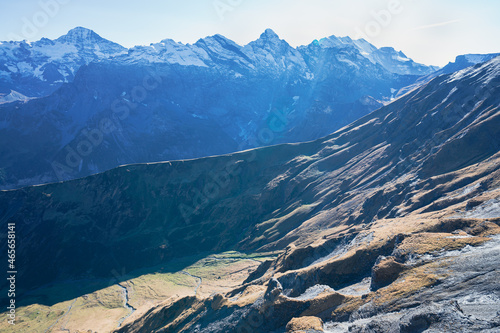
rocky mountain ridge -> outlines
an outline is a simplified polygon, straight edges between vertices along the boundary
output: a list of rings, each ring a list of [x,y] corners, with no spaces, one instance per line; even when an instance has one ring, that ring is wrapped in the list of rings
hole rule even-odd
[[[56,90],[64,83],[73,81],[75,74],[81,66],[91,62],[109,58],[126,52],[126,48],[107,40],[90,30],[80,27],[71,30],[66,34],[54,40],[43,38],[37,42],[20,41],[0,42],[0,93],[15,96],[19,100],[28,100],[21,95],[29,97],[40,97],[48,95]],[[1,97],[0,104],[10,102],[16,99]]]

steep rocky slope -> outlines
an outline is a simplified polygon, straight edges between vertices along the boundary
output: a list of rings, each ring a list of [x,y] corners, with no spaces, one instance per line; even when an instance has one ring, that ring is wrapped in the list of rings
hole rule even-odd
[[[321,318],[326,327],[335,326],[331,321],[351,320],[350,325],[360,329],[375,322],[360,319],[398,311],[406,316],[398,330],[408,332],[417,327],[445,325],[447,316],[455,318],[458,325],[495,330],[498,321],[494,311],[484,318],[467,319],[464,313],[497,304],[498,297],[491,284],[498,276],[495,266],[473,266],[476,259],[498,248],[487,241],[498,232],[500,105],[500,57],[488,62],[450,75],[443,75],[394,102],[322,139],[306,143],[279,145],[216,157],[142,165],[124,166],[104,173],[73,181],[0,192],[0,218],[3,224],[15,221],[18,235],[19,291],[64,280],[110,278],[114,269],[124,267],[136,277],[158,265],[167,265],[175,258],[234,250],[251,252],[283,251],[277,259],[263,264],[247,279],[246,284],[228,293],[208,298],[194,297],[180,298],[152,309],[142,317],[124,326],[120,332],[164,331],[214,332],[244,329],[265,332],[284,329],[293,317],[311,316]],[[489,297],[467,301],[463,293],[447,294],[446,279],[455,279],[457,285]],[[433,304],[423,304],[429,288],[439,285],[443,288]],[[467,258],[439,251],[457,250],[483,244]],[[390,326],[401,321],[391,315],[377,319]],[[448,306],[450,300],[460,300],[461,313]],[[469,281],[475,276],[484,280],[477,285]],[[58,301],[68,300],[68,296],[60,293]],[[456,267],[464,267],[462,275],[455,273]],[[292,322],[289,327],[300,327],[300,323]]]
[[[246,284],[230,292],[206,298],[187,297],[154,308],[143,317],[126,325],[116,332],[285,332],[303,331],[352,332],[496,332],[500,329],[500,295],[497,288],[500,221],[500,134],[499,89],[500,57],[488,63],[434,80],[429,84],[319,142],[301,145],[302,152],[293,160],[305,166],[297,170],[289,161],[287,170],[269,182],[260,197],[264,204],[272,200],[266,196],[267,189],[281,189],[271,198],[287,198],[270,218],[250,229],[238,246],[258,249],[284,248],[284,252],[275,260],[264,263],[247,279]],[[323,148],[312,155],[305,151],[315,143]]]

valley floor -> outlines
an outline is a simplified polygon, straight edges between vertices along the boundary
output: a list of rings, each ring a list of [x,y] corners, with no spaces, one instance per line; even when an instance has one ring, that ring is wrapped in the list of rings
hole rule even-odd
[[[262,261],[275,258],[276,253],[268,253],[249,255],[233,252],[211,255],[175,273],[161,273],[163,267],[158,267],[159,273],[145,274],[135,278],[127,279],[127,275],[119,277],[122,281],[118,283],[117,279],[109,280],[109,287],[72,299],[49,306],[35,303],[38,298],[50,302],[46,295],[63,294],[68,292],[80,283],[90,286],[97,281],[75,281],[39,289],[24,297],[23,301],[34,303],[17,309],[17,320],[15,326],[9,325],[4,320],[0,325],[0,331],[5,332],[47,333],[72,332],[111,332],[122,325],[137,319],[156,306],[168,304],[183,297],[190,296],[208,297],[212,294],[230,291],[241,284],[248,276]],[[178,262],[174,266],[182,266],[182,262]],[[120,276],[120,271],[115,273]]]

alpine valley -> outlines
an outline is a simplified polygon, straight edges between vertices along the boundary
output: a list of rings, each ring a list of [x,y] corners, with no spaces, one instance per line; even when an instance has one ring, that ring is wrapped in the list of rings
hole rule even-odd
[[[1,164],[4,190],[0,191],[1,257],[7,263],[7,224],[16,225],[16,327],[0,321],[1,332],[205,332],[405,332],[500,332],[500,55],[465,55],[443,68],[421,65],[391,48],[377,48],[365,41],[332,36],[295,49],[268,29],[255,41],[243,47],[219,35],[205,38],[190,46],[166,40],[156,44],[125,49],[81,27],[60,38],[30,43],[7,42],[0,45],[0,86],[5,95],[0,110]],[[7,295],[8,281],[3,281],[1,295]]]

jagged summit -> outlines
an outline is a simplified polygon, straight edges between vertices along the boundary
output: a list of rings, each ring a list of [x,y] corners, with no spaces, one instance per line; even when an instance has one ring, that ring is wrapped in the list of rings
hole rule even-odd
[[[332,47],[339,47],[348,45],[352,45],[353,40],[349,37],[339,37],[334,35],[330,35],[332,36],[322,38],[318,40],[313,41],[312,45],[317,45],[325,48]]]
[[[98,35],[92,30],[84,27],[78,26],[74,28],[69,30],[67,34],[68,35],[86,35],[93,34]]]
[[[160,43],[162,43],[166,45],[182,44],[181,42],[177,42],[174,40],[170,38],[167,38],[160,41]],[[157,43],[152,43],[149,45],[154,45]]]
[[[82,27],[77,27],[71,30],[66,34],[53,41],[66,44],[72,44],[81,50],[90,50],[94,49],[101,52],[108,53],[117,53],[122,52],[126,50],[123,46],[111,41],[104,38],[99,35],[92,30]]]
[[[345,50],[351,50],[358,51],[362,57],[366,58],[374,64],[380,65],[390,72],[403,75],[427,75],[432,73],[439,69],[439,68],[432,66],[428,66],[416,63],[405,55],[402,51],[397,51],[392,47],[384,47],[378,48],[364,39],[360,39],[354,40],[348,36],[344,37],[338,37],[334,35],[313,41],[310,45],[298,47],[303,50],[311,47],[314,48]]]
[[[82,27],[76,27],[68,31],[68,33],[56,39],[57,42],[72,43],[93,42],[106,40],[92,30]]]
[[[279,39],[279,36],[271,29],[269,28],[265,30],[260,36],[261,39]]]
[[[214,34],[216,35],[208,36],[206,37],[198,40],[194,45],[199,45],[204,43],[209,44],[217,43],[222,44],[228,44],[233,45],[238,48],[242,47],[240,46],[236,43],[230,39],[220,34]]]
[[[289,45],[287,41],[283,40],[271,29],[266,29],[260,36],[258,39],[249,43],[248,46],[260,48],[267,50],[268,52],[275,53],[276,51],[280,53],[282,52],[286,52],[287,49],[295,49]]]
[[[365,49],[370,52],[377,49],[375,46],[363,39],[353,39],[348,36],[342,37],[334,35],[330,35],[332,36],[322,38],[318,40],[314,40],[310,45],[314,45],[319,46],[323,48],[329,48],[336,47],[334,48],[353,46],[357,47],[359,49]],[[302,46],[303,48],[308,46]]]
[[[39,97],[48,95],[58,89],[63,83],[72,81],[76,73],[82,65],[123,54],[126,50],[123,46],[103,38],[93,31],[83,27],[77,27],[56,39],[42,38],[38,41],[32,42],[24,41],[5,43],[0,43],[0,92],[16,91],[25,96],[32,97]],[[0,103],[5,102],[0,96]],[[21,80],[16,78],[20,76],[24,78]]]

